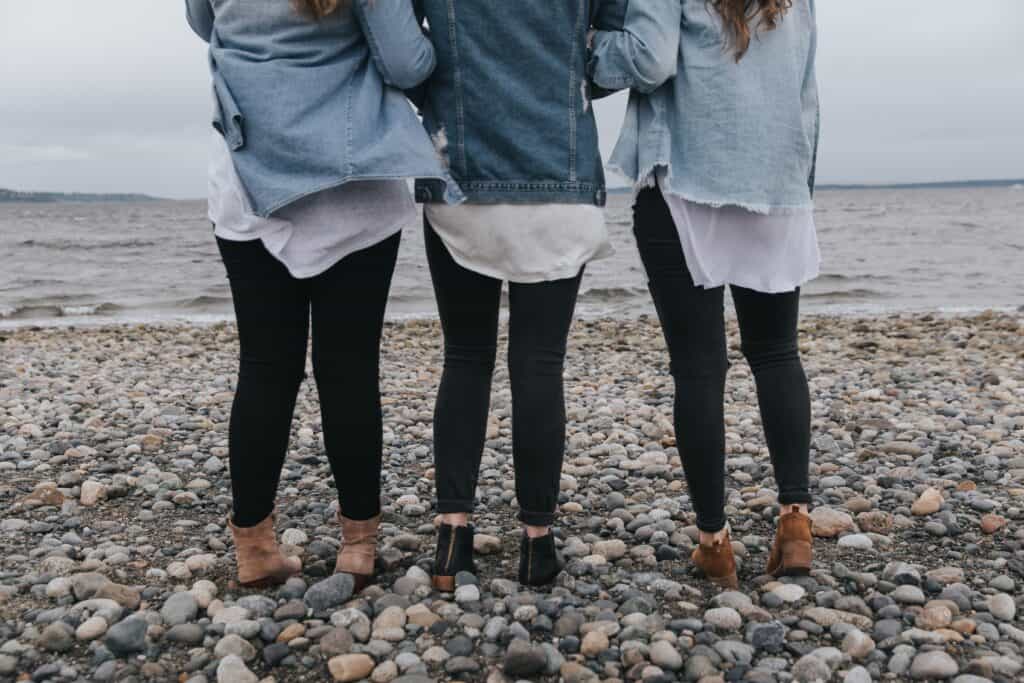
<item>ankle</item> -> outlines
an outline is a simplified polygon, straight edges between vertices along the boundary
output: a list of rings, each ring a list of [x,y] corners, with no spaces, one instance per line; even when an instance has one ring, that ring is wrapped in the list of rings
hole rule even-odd
[[[454,527],[467,527],[469,524],[469,515],[466,513],[446,513],[440,515],[440,520],[442,524]]]
[[[551,530],[550,526],[538,526],[524,525],[524,529],[527,537],[533,539],[545,537],[550,534]]]
[[[809,515],[809,506],[805,503],[791,503],[789,504],[784,504],[780,507],[779,516],[780,517],[786,514],[795,513],[799,513],[803,515]]]
[[[699,544],[706,547],[712,547],[728,541],[728,526],[716,532],[711,532],[699,531]]]

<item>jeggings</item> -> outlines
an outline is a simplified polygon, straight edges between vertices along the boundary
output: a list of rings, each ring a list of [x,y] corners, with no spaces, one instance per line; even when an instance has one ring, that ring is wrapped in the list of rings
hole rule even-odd
[[[693,285],[672,216],[659,188],[641,191],[634,207],[634,231],[668,347],[676,390],[674,418],[677,441],[700,530],[713,533],[725,527],[725,465],[724,392],[728,364],[724,316],[724,288],[706,289]],[[735,286],[731,288],[741,332],[741,348],[754,374],[764,429],[778,487],[780,504],[809,503],[808,469],[809,465],[810,407],[808,384],[799,356],[797,335],[799,291],[770,295]]]
[[[495,366],[502,281],[476,273],[457,264],[427,220],[425,227],[426,249],[444,335],[444,368],[435,410],[434,439],[438,512],[444,513],[472,512],[485,438],[493,371]],[[573,278],[532,284],[510,284],[509,367],[513,408],[513,449],[516,489],[521,521],[531,526],[551,526],[557,504],[565,441],[566,421],[563,386],[563,371],[567,340],[582,274]]]
[[[379,390],[379,354],[385,308],[400,241],[398,234],[374,246],[350,255],[325,272],[311,279],[296,279],[266,249],[260,240],[241,242],[217,240],[230,281],[240,340],[240,369],[229,429],[229,454],[233,496],[233,521],[240,526],[253,526],[271,513],[287,449],[298,390],[304,378],[310,319],[312,315],[313,367],[319,394],[325,445],[344,516],[361,521],[379,514],[382,449],[382,418]]]

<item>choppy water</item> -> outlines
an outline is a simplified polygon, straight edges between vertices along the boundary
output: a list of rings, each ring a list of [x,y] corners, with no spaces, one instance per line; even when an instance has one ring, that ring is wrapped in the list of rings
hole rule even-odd
[[[206,320],[231,317],[230,296],[202,201],[142,203],[54,204],[0,204],[0,327],[31,324],[172,320]],[[844,314],[923,310],[951,312],[1024,306],[1024,186],[962,189],[835,190],[819,192],[817,217],[824,260],[821,277],[805,289],[804,311]],[[581,314],[624,316],[651,311],[642,270],[630,230],[630,197],[613,194],[607,211],[617,255],[589,267],[580,299]],[[389,310],[392,318],[436,314],[419,229],[412,227],[405,234]]]

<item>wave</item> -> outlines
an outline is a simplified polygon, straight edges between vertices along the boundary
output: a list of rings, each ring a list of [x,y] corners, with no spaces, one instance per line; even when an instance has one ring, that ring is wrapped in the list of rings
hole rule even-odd
[[[28,239],[17,242],[15,246],[25,248],[37,248],[63,251],[68,250],[84,250],[88,251],[106,249],[135,249],[156,247],[160,243],[150,240],[129,239],[121,240],[89,241],[85,242],[68,238],[45,240]]]
[[[220,307],[229,306],[233,303],[231,297],[216,296],[208,295],[201,295],[196,297],[175,302],[174,307],[190,310],[203,309],[214,307]]]
[[[809,299],[828,299],[835,300],[887,298],[889,295],[876,290],[865,288],[856,288],[848,290],[830,290],[822,292],[809,292],[805,290],[801,293],[801,297]]]
[[[580,302],[593,303],[604,303],[630,300],[640,296],[648,296],[648,290],[644,288],[618,287],[607,287],[605,288],[591,288],[581,293],[578,298]]]
[[[123,306],[109,302],[95,304],[30,303],[0,308],[0,320],[19,320],[42,319],[112,315],[124,310]]]

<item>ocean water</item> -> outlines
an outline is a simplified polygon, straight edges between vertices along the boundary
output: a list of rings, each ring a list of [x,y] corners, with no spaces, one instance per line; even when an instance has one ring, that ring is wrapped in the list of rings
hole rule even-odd
[[[159,201],[142,203],[0,204],[0,326],[184,320],[207,321],[232,317],[230,295],[202,201]],[[819,193],[817,215],[823,261],[822,276],[804,289],[803,309],[807,312],[868,315],[917,311],[956,313],[992,309],[1017,309],[1024,306],[1024,187],[824,190]],[[580,297],[580,314],[586,316],[627,316],[653,312],[631,230],[631,197],[612,194],[607,211],[616,254],[589,266]],[[406,229],[388,311],[392,318],[436,315],[419,225]]]

